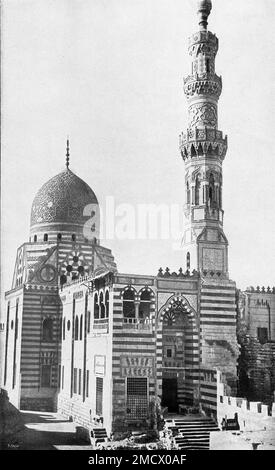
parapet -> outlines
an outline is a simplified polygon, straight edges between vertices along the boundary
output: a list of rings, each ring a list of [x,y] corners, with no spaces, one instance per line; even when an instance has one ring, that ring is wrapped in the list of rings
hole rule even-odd
[[[164,272],[163,269],[164,268],[159,268],[159,270],[157,276],[158,277],[163,277],[168,278],[166,277],[181,278],[188,278],[193,277],[198,278],[199,276],[199,274],[195,269],[191,272],[187,269],[184,273],[182,268],[179,268],[178,274],[177,272],[174,272],[170,273],[170,270],[167,266]]]
[[[272,289],[269,285],[267,288],[263,286],[263,287],[258,286],[255,288],[252,286],[250,286],[246,288],[245,292],[258,293],[275,294],[275,287],[272,287]]]

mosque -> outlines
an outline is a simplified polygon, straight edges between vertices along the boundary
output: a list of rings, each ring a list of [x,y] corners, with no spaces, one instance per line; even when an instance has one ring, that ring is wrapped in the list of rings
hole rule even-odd
[[[218,102],[222,89],[222,79],[215,72],[215,59],[219,46],[217,37],[207,29],[208,19],[212,6],[210,0],[198,1],[199,30],[189,39],[188,51],[191,59],[191,74],[184,79],[184,91],[188,104],[189,126],[180,136],[179,148],[185,170],[185,229],[183,235],[181,260],[186,264],[176,272],[161,268],[155,276],[119,272],[111,250],[101,245],[98,200],[92,189],[71,170],[69,164],[69,141],[65,170],[45,183],[36,195],[32,204],[29,241],[18,248],[11,290],[6,293],[6,310],[3,317],[4,346],[2,387],[7,390],[11,402],[20,409],[57,411],[87,426],[97,417],[109,433],[146,425],[150,405],[157,397],[168,411],[177,412],[180,406],[193,406],[215,414],[217,403],[216,375],[219,370],[230,393],[236,395],[238,388],[237,368],[240,348],[237,338],[238,291],[228,272],[228,242],[223,230],[222,167],[227,149],[227,138],[218,127]],[[269,317],[263,314],[259,320],[254,316],[254,333],[261,329],[260,335],[266,334],[266,340],[275,340],[275,306],[273,289],[265,292],[254,291],[255,304],[260,295],[268,295],[272,313]],[[87,225],[86,207],[91,207],[92,223]],[[244,307],[242,321],[247,318]]]

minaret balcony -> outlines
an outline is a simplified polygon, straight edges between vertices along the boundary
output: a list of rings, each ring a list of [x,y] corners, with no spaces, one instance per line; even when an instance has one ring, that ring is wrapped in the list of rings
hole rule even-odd
[[[187,76],[184,80],[184,87],[183,87],[185,95],[189,99],[195,96],[209,96],[214,97],[217,101],[220,96],[222,91],[222,78],[215,74],[208,73],[204,73],[199,75],[198,74],[192,75]]]
[[[223,132],[213,128],[206,128],[189,128],[186,133],[180,134],[179,139],[179,146],[182,157],[184,161],[190,158],[210,157],[217,158],[223,160],[226,154],[227,148],[227,136],[223,137]]]

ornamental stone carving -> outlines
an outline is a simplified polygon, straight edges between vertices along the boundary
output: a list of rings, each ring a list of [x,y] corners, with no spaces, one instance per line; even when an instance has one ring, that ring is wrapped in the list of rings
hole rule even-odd
[[[196,46],[196,45],[205,43],[206,44],[210,47],[214,54],[216,54],[218,50],[218,39],[215,34],[214,34],[209,31],[199,31],[191,36],[189,39],[189,43],[188,50],[189,48],[189,53],[191,56],[193,52]]]
[[[66,222],[79,224],[83,225],[87,221],[87,217],[83,217],[83,209],[89,204],[99,205],[97,199],[94,193],[90,187],[70,170],[68,169],[52,178],[42,186],[36,195],[33,202],[31,214],[31,226],[41,223],[50,222]]]
[[[217,110],[214,104],[206,103],[204,104],[197,104],[190,106],[189,111],[189,122],[191,127],[200,126],[206,127],[204,126],[215,127],[217,124]]]
[[[187,76],[184,80],[184,92],[188,99],[195,95],[203,95],[214,96],[217,100],[221,94],[222,88],[222,79],[214,73],[213,64],[212,62],[212,72],[201,73],[198,75],[195,65],[194,66],[194,70],[192,75]]]

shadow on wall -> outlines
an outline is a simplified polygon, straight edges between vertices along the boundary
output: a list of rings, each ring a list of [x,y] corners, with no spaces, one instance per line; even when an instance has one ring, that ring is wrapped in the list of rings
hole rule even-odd
[[[9,402],[8,395],[5,389],[0,389],[0,449],[3,450],[8,448],[8,442],[12,442],[16,437],[19,432],[23,431],[25,427],[24,422],[19,410]]]
[[[0,391],[0,450],[56,450],[56,446],[64,445],[69,446],[88,444],[78,437],[75,432],[75,426],[66,419],[59,419],[52,413],[25,411],[21,412],[9,402],[9,399],[6,391],[2,389]]]

